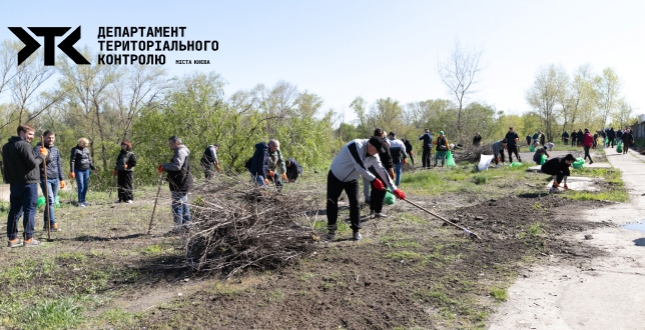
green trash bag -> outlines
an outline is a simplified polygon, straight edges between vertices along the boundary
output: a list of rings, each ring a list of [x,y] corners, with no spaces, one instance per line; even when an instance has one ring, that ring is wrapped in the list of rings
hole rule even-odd
[[[518,162],[513,162],[508,166],[513,167],[523,166],[522,165],[522,163]]]
[[[456,164],[452,155],[451,151],[447,151],[446,164],[447,167],[455,167],[456,165]]]
[[[622,143],[619,143],[616,148],[616,152],[621,153],[623,152],[623,148]]]
[[[387,191],[385,197],[384,202],[385,204],[390,205],[394,204],[395,200],[395,197],[391,192]]]
[[[609,142],[608,138],[605,138],[604,142],[604,146],[608,146]]]
[[[544,153],[541,157],[541,159],[539,165],[543,165],[547,160],[547,157]]]
[[[535,152],[536,148],[534,145],[530,145],[529,147],[529,151],[531,152]]]
[[[573,168],[576,169],[583,169],[584,167],[585,162],[583,158],[576,158],[576,159],[573,163]]]
[[[40,207],[45,205],[45,198],[44,196],[40,196],[38,199],[37,203],[37,207],[40,208]],[[55,203],[55,207],[60,207],[60,205],[59,196],[56,196]]]

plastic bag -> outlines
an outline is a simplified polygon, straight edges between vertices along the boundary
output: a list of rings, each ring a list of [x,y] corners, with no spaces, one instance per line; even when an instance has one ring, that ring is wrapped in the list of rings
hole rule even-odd
[[[511,164],[510,162],[510,167],[515,167],[522,166],[522,163],[518,162],[512,162]]]
[[[585,162],[583,158],[576,158],[576,159],[573,163],[573,168],[576,169],[583,169],[584,167]]]
[[[478,170],[481,171],[488,169],[489,166],[494,156],[492,155],[483,155],[483,153],[480,157],[480,161],[478,165]]]
[[[543,165],[547,160],[547,157],[544,153],[541,157],[541,159],[539,165]]]
[[[529,147],[529,151],[532,152],[533,152],[537,149],[536,148],[534,145],[530,145]]]
[[[619,142],[619,143],[616,148],[616,152],[621,153],[623,152],[623,148],[622,143]]]
[[[37,207],[40,208],[42,206],[44,206],[46,201],[44,196],[40,196],[38,199],[37,203]],[[59,196],[56,196],[55,203],[54,202],[55,207],[60,207],[60,205]]]
[[[452,167],[456,166],[456,164],[452,155],[451,151],[447,151],[446,164],[447,167]]]
[[[384,202],[386,205],[390,205],[394,204],[395,200],[395,197],[391,192],[387,191],[385,197]]]

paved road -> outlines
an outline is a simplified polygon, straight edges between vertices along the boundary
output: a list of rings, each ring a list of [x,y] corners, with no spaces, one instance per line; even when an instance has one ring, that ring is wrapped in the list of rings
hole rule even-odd
[[[491,319],[488,329],[645,329],[645,232],[615,228],[604,228],[570,235],[569,239],[577,244],[588,244],[607,252],[607,256],[591,259],[582,263],[576,267],[560,265],[558,259],[552,256],[548,262],[519,273],[518,280],[508,289],[510,299],[500,306],[499,310]],[[614,149],[606,149],[607,158],[614,167],[622,170],[622,176],[630,195],[630,203],[618,204],[606,208],[589,210],[581,215],[588,221],[611,221],[618,224],[640,221],[645,218],[645,179],[645,158],[632,151],[626,155],[618,155]],[[592,234],[593,240],[583,240],[586,234]]]

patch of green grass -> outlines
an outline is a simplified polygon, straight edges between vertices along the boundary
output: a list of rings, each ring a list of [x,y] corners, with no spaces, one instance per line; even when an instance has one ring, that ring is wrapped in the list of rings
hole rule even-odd
[[[82,263],[86,261],[88,256],[84,253],[80,252],[64,252],[56,255],[56,259],[63,260],[70,260],[77,261]]]
[[[98,317],[98,321],[102,321],[111,325],[110,329],[111,328],[119,329],[126,328],[131,328],[136,325],[143,315],[143,313],[130,313],[120,308],[113,308],[115,309],[110,309],[104,312]]]
[[[488,183],[489,179],[490,178],[486,175],[479,174],[472,177],[475,184],[479,185]]]
[[[490,295],[496,299],[494,300],[500,301],[498,302],[505,301],[508,299],[508,294],[506,289],[505,288],[493,287],[490,291]]]
[[[18,313],[12,323],[19,328],[27,325],[29,329],[63,329],[72,328],[81,323],[84,319],[83,313],[85,304],[91,299],[85,296],[76,296],[72,297],[64,297],[56,299],[37,299],[34,304],[29,306]]]
[[[599,192],[573,191],[566,194],[565,197],[569,199],[576,200],[588,200],[605,201],[603,200],[618,202],[629,202],[629,196],[626,190],[622,189],[620,190],[616,189],[614,190]]]
[[[141,252],[145,254],[152,255],[156,254],[160,254],[163,252],[163,248],[158,244],[154,244],[156,245],[151,245],[144,248]]]
[[[421,254],[417,253],[418,252],[404,251],[400,251],[402,252],[397,252],[387,253],[386,258],[397,260],[417,260],[421,259]]]
[[[337,232],[341,233],[348,232],[351,230],[350,225],[341,219],[341,215],[339,213],[339,218],[337,222]],[[325,221],[317,221],[314,226],[314,230],[321,232],[327,232],[327,222]]]

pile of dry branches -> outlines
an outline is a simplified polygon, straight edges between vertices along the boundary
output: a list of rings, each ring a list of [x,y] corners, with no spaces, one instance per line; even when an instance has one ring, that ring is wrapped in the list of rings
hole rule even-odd
[[[194,270],[220,273],[229,277],[236,273],[249,267],[272,269],[314,248],[313,224],[307,223],[306,212],[312,210],[313,204],[305,198],[296,194],[281,194],[276,192],[273,185],[269,188],[258,188],[238,177],[220,176],[193,191],[196,197],[193,208],[193,224],[186,245],[187,258]]]
[[[456,162],[479,162],[481,154],[489,155],[493,154],[491,145],[482,145],[478,146],[468,145],[464,149],[460,150],[456,150],[453,152],[453,156]]]

